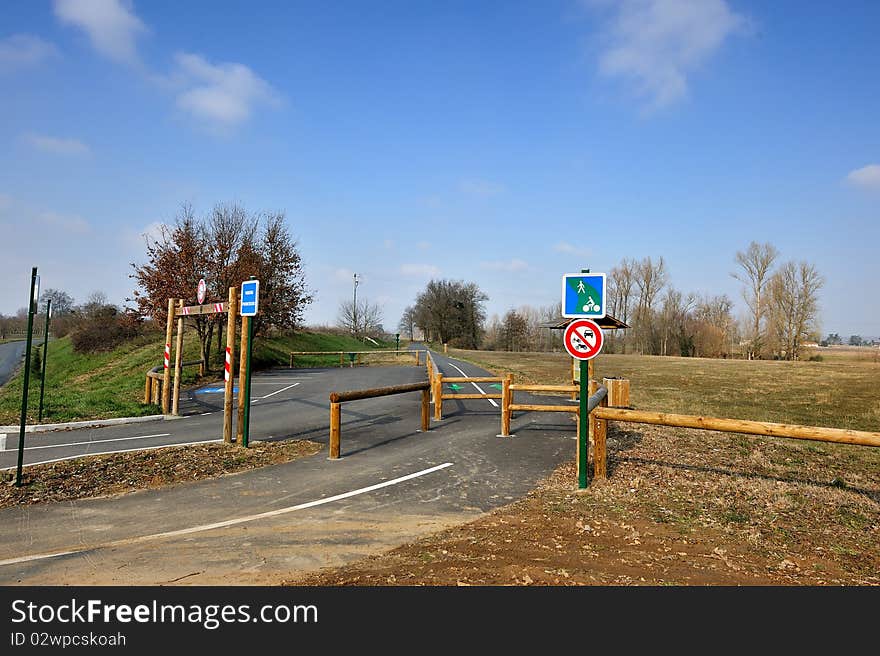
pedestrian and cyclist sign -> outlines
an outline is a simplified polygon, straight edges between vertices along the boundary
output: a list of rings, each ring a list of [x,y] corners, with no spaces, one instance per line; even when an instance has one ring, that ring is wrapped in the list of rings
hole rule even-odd
[[[569,318],[585,318],[600,319],[606,317],[606,278],[604,273],[570,273],[563,275],[562,290],[563,316]]]
[[[601,350],[603,342],[603,334],[601,328],[594,322],[588,319],[578,319],[570,323],[566,328],[564,335],[564,346],[571,356],[579,360],[589,360],[597,356]]]

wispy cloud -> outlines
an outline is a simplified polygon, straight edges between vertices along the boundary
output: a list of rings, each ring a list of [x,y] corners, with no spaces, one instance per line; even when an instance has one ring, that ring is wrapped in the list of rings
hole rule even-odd
[[[76,139],[68,138],[60,138],[31,133],[23,135],[24,141],[34,148],[46,152],[63,155],[73,155],[80,156],[90,154],[91,150],[85,143]]]
[[[0,71],[11,71],[36,65],[59,54],[57,48],[52,44],[36,36],[27,34],[15,34],[0,40]]]
[[[527,270],[529,267],[528,263],[520,259],[514,259],[502,261],[490,261],[481,263],[481,268],[490,271],[509,272],[507,273],[519,272]]]
[[[880,164],[870,164],[861,168],[851,171],[846,178],[849,183],[862,188],[876,190],[880,190]]]
[[[76,215],[70,215],[58,213],[50,211],[44,211],[39,213],[34,217],[35,221],[42,224],[47,227],[52,229],[74,234],[84,234],[90,232],[90,225],[86,220]]]
[[[505,187],[501,184],[482,179],[470,179],[460,181],[459,188],[462,193],[483,198],[487,198],[499,195],[505,191]]]
[[[71,25],[85,32],[94,48],[103,55],[115,61],[132,64],[139,62],[137,51],[137,38],[148,32],[147,27],[139,17],[135,14],[133,4],[126,0],[54,0],[54,13],[61,22]]]
[[[177,106],[199,120],[207,120],[216,127],[233,127],[247,120],[257,105],[277,106],[280,102],[278,94],[271,85],[253,72],[248,66],[238,63],[228,63],[212,64],[200,55],[188,53],[178,53],[175,58],[179,76],[186,88],[177,97]]]
[[[406,276],[421,277],[432,277],[440,274],[440,269],[436,266],[428,264],[403,264],[400,268],[401,274]]]
[[[553,246],[554,251],[568,255],[583,256],[590,256],[593,254],[590,248],[576,246],[564,241],[561,241]]]
[[[602,34],[609,45],[600,56],[599,70],[602,75],[624,79],[633,86],[636,94],[647,101],[649,109],[660,109],[686,97],[688,90],[688,77],[711,57],[731,35],[744,31],[748,24],[747,19],[731,10],[725,0],[621,0],[615,3],[594,1],[586,4],[603,9],[614,7],[614,11]]]

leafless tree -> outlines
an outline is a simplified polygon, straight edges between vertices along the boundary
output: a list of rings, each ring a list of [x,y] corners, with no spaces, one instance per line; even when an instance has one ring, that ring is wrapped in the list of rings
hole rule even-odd
[[[772,266],[779,254],[776,248],[770,243],[759,244],[753,240],[747,249],[736,253],[736,261],[743,271],[730,274],[744,284],[743,297],[748,307],[749,327],[746,339],[748,340],[747,355],[749,360],[760,356],[764,347],[764,337],[767,309],[766,289],[770,279]]]
[[[343,301],[340,305],[337,321],[337,326],[346,330],[359,339],[367,337],[375,338],[383,335],[383,310],[379,305],[371,303],[367,298],[357,300],[357,306],[354,305],[354,301]]]
[[[825,282],[813,265],[803,261],[798,263],[791,261],[781,266],[771,278],[768,285],[769,292],[770,318],[772,332],[777,342],[777,352],[784,360],[798,360],[803,343],[817,330],[818,308],[817,294]]]
[[[655,304],[657,296],[667,283],[668,273],[662,256],[655,262],[648,256],[635,264],[634,279],[638,294],[635,318],[640,351],[644,353],[653,353],[658,349],[654,348],[655,327],[654,322],[654,317],[657,311]]]

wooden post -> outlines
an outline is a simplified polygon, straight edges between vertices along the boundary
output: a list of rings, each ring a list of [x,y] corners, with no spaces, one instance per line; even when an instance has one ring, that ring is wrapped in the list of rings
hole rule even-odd
[[[594,463],[595,461],[596,424],[596,419],[591,412],[587,419],[588,437],[589,450],[593,457]],[[588,385],[588,396],[595,394],[598,389],[598,382],[590,379]],[[589,369],[592,370],[592,360],[588,361]],[[589,462],[589,458],[588,456],[587,462]]]
[[[329,459],[338,459],[340,455],[340,431],[341,409],[341,403],[330,402],[330,429],[329,452]]]
[[[429,391],[426,389],[421,391],[421,429],[424,433],[429,430]]]
[[[236,434],[238,443],[243,445],[245,403],[246,391],[246,357],[248,346],[248,339],[251,317],[247,316],[242,316],[242,330],[240,344],[240,349],[239,384],[237,416],[237,427]]]
[[[162,386],[161,380],[157,379],[153,379],[153,402],[156,406],[161,404],[162,393],[161,392]]]
[[[144,403],[145,405],[151,403],[152,399],[152,378],[148,373],[145,378]]]
[[[434,385],[435,389],[434,395],[435,403],[435,413],[434,420],[438,421],[442,420],[442,381],[443,377],[442,373],[438,373],[435,377],[435,381]]]
[[[502,381],[502,398],[501,421],[502,419],[501,437],[510,437],[511,412],[510,407],[512,403],[512,391],[510,387],[512,380],[512,374],[508,374]]]
[[[418,350],[416,350],[414,351],[415,355],[415,365],[418,366],[420,365],[420,355]]]
[[[164,358],[164,369],[162,385],[162,410],[164,414],[168,414],[170,406],[171,376],[170,362],[171,344],[173,334],[175,313],[175,298],[168,298],[168,313],[166,327],[166,334]]]
[[[445,342],[443,345],[444,350],[444,354],[448,353],[448,346]]]
[[[579,361],[572,357],[571,360],[571,380],[573,385],[576,385],[578,381],[577,376]],[[571,400],[575,402],[578,398],[578,394],[577,391],[572,391],[571,396]]]
[[[595,422],[594,429],[594,439],[595,439],[593,460],[594,464],[594,478],[605,480],[607,477],[607,457],[606,448],[607,426],[607,420],[598,417],[593,413]],[[600,402],[600,406],[607,407],[608,403],[608,396],[606,395]]]
[[[608,390],[608,407],[623,407],[625,408],[630,406],[630,382],[628,379],[616,378],[603,378],[603,384]]]
[[[292,368],[293,368],[294,364],[294,354],[292,353],[290,354],[289,367]]]
[[[344,366],[343,356],[343,352],[339,352],[339,366],[342,367]]]
[[[224,372],[225,385],[224,392],[224,413],[223,432],[224,442],[231,443],[235,441],[232,424],[234,388],[234,359],[235,347],[238,292],[237,287],[230,287],[228,295],[227,315],[227,334],[226,357]],[[293,355],[291,354],[291,367],[292,365]]]
[[[174,364],[174,382],[172,398],[172,415],[179,416],[179,399],[181,379],[183,342],[184,318],[182,314],[178,317],[177,326],[177,336],[175,348]],[[179,307],[183,308],[183,300],[179,299]]]

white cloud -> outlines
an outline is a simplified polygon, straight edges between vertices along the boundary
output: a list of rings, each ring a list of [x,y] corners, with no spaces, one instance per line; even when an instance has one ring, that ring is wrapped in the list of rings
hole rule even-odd
[[[592,250],[588,248],[580,248],[567,242],[561,241],[553,246],[555,251],[563,254],[581,256],[592,256]]]
[[[69,215],[48,211],[43,211],[34,216],[34,221],[54,230],[60,230],[67,233],[78,234],[85,234],[91,231],[90,225],[82,218],[76,215]]]
[[[870,164],[852,171],[847,176],[847,181],[852,184],[867,189],[875,189],[880,190],[880,164]]]
[[[0,40],[0,71],[7,70],[13,70],[39,64],[45,60],[58,55],[57,48],[52,44],[36,36],[27,34],[15,34]]]
[[[97,51],[113,60],[125,63],[134,63],[138,61],[136,38],[148,31],[146,26],[135,13],[131,2],[124,0],[54,0],[54,13],[60,21],[74,26],[84,31]]]
[[[614,6],[616,10],[604,35],[609,44],[600,57],[599,66],[600,73],[609,77],[620,77],[633,84],[637,94],[646,99],[651,110],[672,104],[686,96],[688,88],[688,76],[714,54],[728,37],[743,30],[748,23],[746,18],[732,11],[725,0],[622,0],[617,3],[591,3],[600,6]]]
[[[253,72],[248,66],[238,63],[212,64],[199,54],[179,53],[174,57],[178,68],[178,77],[182,79],[185,89],[177,96],[177,106],[198,119],[208,121],[216,127],[231,127],[246,121],[251,115],[256,105],[279,105],[278,95],[268,83]]]
[[[499,195],[505,191],[505,186],[487,180],[479,179],[462,180],[459,186],[461,192],[466,194],[483,198],[487,198]]]
[[[520,259],[515,258],[508,261],[492,261],[480,263],[481,268],[492,271],[510,272],[508,273],[524,271],[529,268],[528,263]]]
[[[400,267],[401,274],[406,276],[423,277],[433,277],[440,274],[440,270],[437,266],[426,264],[405,264]]]
[[[45,152],[64,155],[86,155],[90,154],[90,148],[84,143],[76,139],[68,138],[60,138],[30,133],[23,136],[23,139],[32,147]]]

